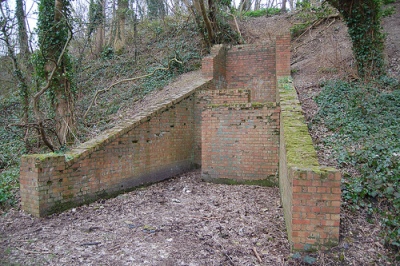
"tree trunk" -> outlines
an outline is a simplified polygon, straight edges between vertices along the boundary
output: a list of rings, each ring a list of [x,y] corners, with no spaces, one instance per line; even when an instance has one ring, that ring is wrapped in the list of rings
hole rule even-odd
[[[24,12],[23,0],[16,0],[16,14],[18,26],[18,33],[20,49],[21,61],[22,59],[21,69],[19,66],[16,71],[19,76],[20,82],[20,93],[23,109],[23,115],[22,119],[23,123],[28,124],[29,100],[28,80],[30,80],[30,75],[33,71],[32,65],[29,62],[30,55],[28,34],[27,32],[25,10]]]
[[[101,5],[102,9],[101,10],[102,14],[97,26],[96,33],[95,50],[95,54],[98,56],[102,53],[104,44],[105,34],[104,23],[105,25],[105,16],[106,0],[100,0],[98,4]]]
[[[286,3],[287,1],[286,0],[282,0],[281,12],[286,12]]]
[[[374,0],[329,0],[328,2],[340,11],[348,27],[348,31],[352,41],[353,49],[353,53],[357,62],[358,72],[359,76],[364,79],[373,79],[378,77],[384,73],[384,36],[381,25],[382,17],[381,13],[382,3],[383,2]]]
[[[294,0],[289,0],[290,10],[293,11],[295,9]]]
[[[204,3],[204,0],[198,0],[200,5],[201,13],[206,27],[208,35],[208,40],[210,44],[212,44],[214,40],[214,33],[213,28],[211,24],[211,22],[207,14]]]
[[[117,17],[116,35],[114,43],[114,50],[119,52],[123,50],[125,46],[126,42],[125,37],[126,14],[128,10],[128,0],[118,0]]]
[[[75,128],[74,105],[73,97],[71,91],[71,85],[67,76],[66,59],[64,58],[58,66],[52,62],[57,62],[59,56],[66,57],[62,54],[65,43],[60,43],[60,45],[50,50],[49,58],[52,66],[57,68],[56,77],[53,84],[55,98],[53,102],[53,107],[55,111],[56,132],[59,141],[61,145],[66,145],[68,140],[70,139],[70,135]],[[64,13],[64,0],[55,0],[54,23],[56,26],[54,30],[56,31],[64,26],[62,20],[66,19]]]

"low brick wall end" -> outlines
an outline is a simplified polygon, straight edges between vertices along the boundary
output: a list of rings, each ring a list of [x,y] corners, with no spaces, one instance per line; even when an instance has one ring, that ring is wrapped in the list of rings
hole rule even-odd
[[[292,250],[302,250],[323,249],[337,245],[339,238],[341,192],[341,174],[337,169],[321,167],[318,162],[316,153],[303,116],[300,104],[297,98],[297,94],[288,76],[278,81],[281,108],[280,131],[279,183],[281,194],[281,199],[284,210],[285,220],[289,239]]]

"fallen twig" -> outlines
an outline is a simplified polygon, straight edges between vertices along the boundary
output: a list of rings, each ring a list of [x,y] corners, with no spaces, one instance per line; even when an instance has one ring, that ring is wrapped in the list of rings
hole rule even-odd
[[[254,246],[253,249],[252,249],[260,264],[261,262],[262,264],[262,260],[259,254],[258,253],[256,248]]]
[[[308,26],[306,30],[296,38],[293,42],[295,42],[299,39],[306,33],[314,27],[318,26],[320,24],[325,21],[333,18],[334,19],[340,17],[340,15],[338,14],[334,14],[327,17],[318,19],[313,22],[310,26]]]

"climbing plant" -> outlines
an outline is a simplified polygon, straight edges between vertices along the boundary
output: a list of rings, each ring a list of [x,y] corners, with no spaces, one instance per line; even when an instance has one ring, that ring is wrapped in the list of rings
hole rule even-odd
[[[36,73],[40,87],[33,100],[33,104],[35,115],[43,141],[53,151],[59,147],[65,146],[68,139],[74,128],[74,90],[72,84],[72,65],[67,48],[72,36],[72,29],[68,21],[70,14],[70,4],[68,0],[41,0],[39,4],[38,29],[39,51],[34,57]],[[50,110],[45,118],[51,118],[55,123],[55,133],[58,145],[54,144],[46,134],[43,124],[45,116],[40,110],[39,100],[44,93],[47,93]]]
[[[327,0],[330,4],[339,10],[345,21],[348,27],[348,32],[351,38],[353,45],[353,51],[357,64],[359,76],[363,79],[373,79],[380,76],[384,73],[384,57],[383,53],[384,49],[384,36],[381,25],[383,13],[383,4],[389,1],[387,0]]]

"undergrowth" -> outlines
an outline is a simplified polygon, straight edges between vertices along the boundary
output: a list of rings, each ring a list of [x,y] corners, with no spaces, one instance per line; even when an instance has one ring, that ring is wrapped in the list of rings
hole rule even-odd
[[[22,137],[24,133],[24,129],[11,125],[19,119],[17,110],[20,108],[18,96],[12,94],[8,97],[4,99],[1,99],[0,104],[1,111],[0,116],[0,191],[0,209],[5,209],[15,204],[16,200],[16,191],[19,186],[18,180],[19,176],[19,162],[20,156],[26,152],[25,144]]]
[[[93,106],[85,119],[78,117],[78,139],[82,142],[94,137],[101,132],[115,125],[117,114],[121,114],[130,108],[134,102],[138,101],[153,91],[161,89],[172,81],[180,74],[199,69],[201,64],[202,52],[196,25],[192,20],[185,21],[181,19],[167,18],[163,20],[144,21],[138,25],[137,49],[134,53],[135,45],[128,35],[129,42],[122,55],[115,52],[108,46],[100,59],[89,61],[89,65],[81,72],[78,85],[81,89],[82,93],[76,104],[78,113],[84,113],[95,94],[96,90],[104,89],[118,80],[143,76],[154,72],[151,76],[135,80],[131,82],[124,82],[99,95],[94,106]],[[174,57],[183,64],[173,63],[168,70],[153,70],[168,67],[168,63]]]
[[[320,6],[312,6],[308,1],[298,4],[297,8],[296,21],[294,25],[290,30],[292,38],[295,38],[299,36],[316,23],[317,21],[329,18],[329,16],[335,14],[335,9],[325,3]]]
[[[14,166],[12,167],[7,169],[0,173],[0,209],[5,209],[12,206],[16,203],[17,199],[16,195],[19,188],[19,168],[18,166]]]
[[[258,17],[267,16],[271,16],[275,15],[280,14],[281,10],[280,8],[262,8],[257,10],[251,11],[247,11],[243,13],[243,16],[246,17]]]
[[[319,107],[319,111],[312,123],[323,123],[333,133],[324,139],[324,144],[332,149],[340,167],[356,169],[359,174],[345,175],[342,184],[342,196],[345,204],[355,210],[362,208],[367,209],[370,213],[375,212],[381,214],[382,222],[386,229],[383,233],[388,245],[400,249],[400,103],[400,81],[388,78],[383,79],[367,84],[340,81],[328,82],[316,100]]]

